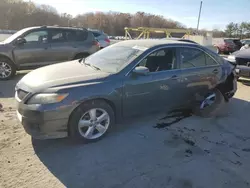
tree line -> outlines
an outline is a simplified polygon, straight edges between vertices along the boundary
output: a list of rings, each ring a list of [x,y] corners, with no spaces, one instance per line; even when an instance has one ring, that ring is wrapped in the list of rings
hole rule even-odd
[[[124,35],[124,27],[141,27],[170,28],[185,28],[182,24],[176,21],[169,19],[164,18],[163,16],[150,14],[143,12],[138,12],[134,14],[115,12],[97,12],[95,13],[91,12],[78,15],[74,17],[72,15],[65,13],[59,14],[55,8],[48,5],[36,5],[32,2],[25,2],[21,0],[0,0],[0,29],[14,30],[18,30],[27,27],[32,26],[49,25],[70,26],[90,28],[100,29],[104,31],[110,35]]]
[[[124,35],[124,27],[142,27],[165,28],[188,28],[180,22],[165,18],[160,15],[156,15],[143,12],[138,12],[134,14],[115,12],[91,12],[78,15],[74,17],[72,15],[65,13],[59,14],[55,8],[48,5],[37,5],[31,1],[25,2],[22,0],[0,0],[0,29],[14,30],[18,30],[26,27],[33,26],[49,25],[68,26],[82,27],[89,28],[93,28],[102,30],[110,35],[114,35],[119,36]],[[214,37],[245,37],[249,36],[250,32],[250,23],[243,22],[239,24],[235,23],[229,23],[227,26],[225,31],[213,30]],[[206,32],[206,30],[199,31],[202,33]],[[195,30],[190,28],[188,29]]]

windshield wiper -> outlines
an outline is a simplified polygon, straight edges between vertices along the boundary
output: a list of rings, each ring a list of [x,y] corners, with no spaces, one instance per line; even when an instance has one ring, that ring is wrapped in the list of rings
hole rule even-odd
[[[87,66],[89,66],[97,70],[102,70],[100,68],[88,63],[85,63],[85,59],[84,58],[81,62],[81,64],[83,64]]]

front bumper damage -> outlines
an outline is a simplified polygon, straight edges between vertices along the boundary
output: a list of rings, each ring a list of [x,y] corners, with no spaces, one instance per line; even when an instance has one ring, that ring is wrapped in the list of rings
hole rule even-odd
[[[38,105],[29,105],[25,103],[25,97],[24,97],[20,100],[17,93],[19,91],[16,91],[15,97],[17,105],[17,111],[16,111],[18,119],[23,126],[24,130],[30,135],[34,138],[39,139],[43,139],[58,138],[67,137],[68,135],[67,127],[69,114],[68,116],[68,110],[63,108],[61,109],[56,106],[44,108],[44,106]],[[29,93],[25,95],[25,96],[29,95]]]

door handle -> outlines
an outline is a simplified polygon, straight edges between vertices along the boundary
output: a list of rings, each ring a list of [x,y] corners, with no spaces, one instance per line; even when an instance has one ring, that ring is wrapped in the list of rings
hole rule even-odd
[[[174,75],[170,78],[173,80],[177,80],[179,77],[176,75]]]
[[[214,74],[218,74],[219,70],[218,72],[218,69],[214,69],[213,72]]]

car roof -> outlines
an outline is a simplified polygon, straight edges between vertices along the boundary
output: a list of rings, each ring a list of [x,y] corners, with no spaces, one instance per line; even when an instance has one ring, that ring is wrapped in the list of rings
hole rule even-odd
[[[186,42],[198,44],[194,41],[189,39],[179,38],[164,38],[162,39],[169,40],[173,40],[182,41]]]
[[[127,46],[129,47],[140,46],[148,48],[154,47],[159,45],[176,44],[180,44],[197,45],[197,44],[175,40],[170,40],[172,39],[167,40],[151,39],[139,39],[135,40],[127,40],[116,43],[113,45],[120,46]]]
[[[66,27],[52,26],[35,26],[33,27],[29,27],[24,29],[30,30],[35,29],[45,28],[56,29],[63,29],[78,30],[88,30],[86,28],[72,27]]]

